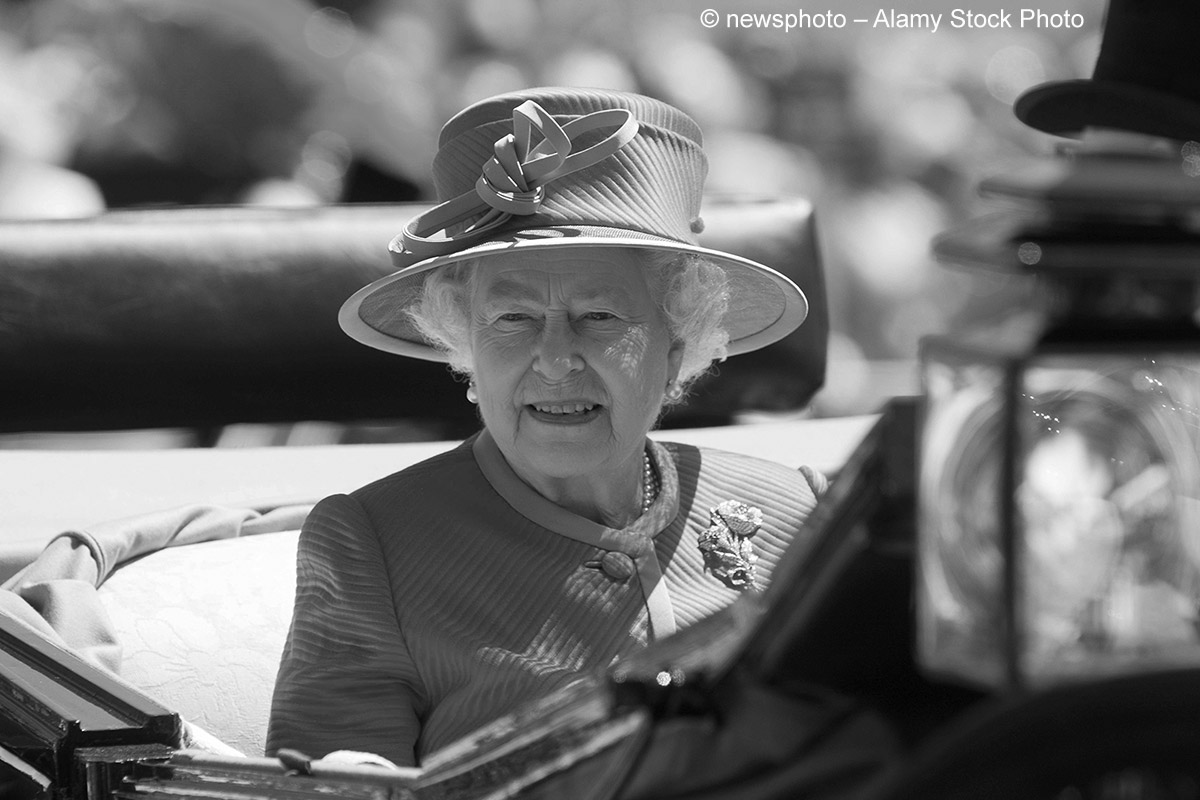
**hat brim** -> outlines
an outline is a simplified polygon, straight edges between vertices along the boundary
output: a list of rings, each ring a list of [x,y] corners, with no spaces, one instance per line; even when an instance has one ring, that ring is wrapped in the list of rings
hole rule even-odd
[[[1018,119],[1037,130],[1061,136],[1078,137],[1088,127],[1116,129],[1181,140],[1200,139],[1200,105],[1179,96],[1133,84],[1106,80],[1080,79],[1046,83],[1028,90],[1015,101],[1013,109]]]
[[[636,231],[600,226],[569,225],[519,230],[459,251],[414,262],[414,256],[392,242],[393,263],[402,268],[360,289],[344,303],[338,315],[341,328],[358,342],[388,352],[431,361],[447,361],[446,353],[426,343],[405,312],[420,295],[427,272],[458,262],[492,257],[498,254],[530,250],[622,247],[699,255],[722,267],[729,277],[730,301],[724,324],[729,334],[728,356],[748,352],[776,342],[800,326],[808,314],[808,302],[802,290],[791,279],[766,265],[732,254]]]

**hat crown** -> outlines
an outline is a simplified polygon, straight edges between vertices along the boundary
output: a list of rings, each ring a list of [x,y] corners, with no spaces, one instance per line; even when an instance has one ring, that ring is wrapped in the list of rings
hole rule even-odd
[[[697,123],[686,113],[662,101],[639,94],[599,89],[579,89],[559,87],[542,87],[512,92],[488,98],[472,104],[450,118],[442,127],[438,145],[440,151],[460,135],[475,128],[492,124],[511,122],[513,110],[524,102],[533,101],[555,117],[571,118],[616,108],[629,110],[640,123],[676,132],[699,145],[703,144],[701,131]]]
[[[433,165],[433,177],[438,199],[441,203],[474,191],[486,163],[494,157],[498,141],[514,132],[514,109],[532,100],[561,126],[590,114],[620,109],[629,112],[639,125],[637,135],[617,152],[594,165],[548,182],[537,213],[511,218],[507,230],[576,225],[617,227],[660,236],[682,242],[695,243],[707,165],[699,126],[691,117],[669,104],[643,95],[596,89],[538,88],[501,95],[473,104],[451,118],[443,127]],[[606,132],[597,130],[572,142],[574,150],[582,150]]]
[[[1195,78],[1196,36],[1200,31],[1200,4],[1194,0],[1111,0],[1106,15],[1101,46],[1093,72],[1093,80],[1123,82],[1200,100],[1200,82]]]
[[[1200,29],[1200,3],[1195,0],[1110,0],[1105,17],[1101,46],[1091,79],[1054,81],[1036,86],[1017,99],[1013,110],[1019,119],[1032,127],[1058,135],[1078,135],[1086,128],[1108,128],[1172,139],[1200,139],[1200,82],[1195,66],[1195,38]]]

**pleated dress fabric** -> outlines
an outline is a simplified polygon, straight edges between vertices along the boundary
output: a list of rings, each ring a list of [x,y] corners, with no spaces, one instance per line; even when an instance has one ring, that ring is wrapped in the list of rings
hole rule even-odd
[[[697,539],[709,527],[711,509],[728,499],[760,507],[764,522],[752,540],[758,557],[757,589],[765,588],[785,548],[808,546],[800,529],[817,500],[801,472],[743,455],[668,443],[648,444],[662,487],[650,509],[626,530],[612,529],[575,515],[539,496],[512,472],[486,430],[455,449],[347,494],[326,498],[313,509],[302,530],[298,552],[296,605],[275,688],[267,751],[289,746],[316,757],[337,749],[366,750],[407,766],[501,715],[598,670],[660,638],[703,619],[734,601],[741,594],[706,571]]]

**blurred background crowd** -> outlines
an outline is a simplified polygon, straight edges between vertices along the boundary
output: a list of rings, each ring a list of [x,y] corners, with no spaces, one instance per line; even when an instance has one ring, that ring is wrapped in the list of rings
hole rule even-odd
[[[976,182],[1018,160],[1051,152],[1055,142],[1015,121],[1010,104],[1024,89],[1046,80],[1090,75],[1099,45],[1103,0],[1084,0],[1070,7],[1085,23],[1071,29],[951,29],[945,19],[938,31],[850,25],[843,29],[705,28],[699,12],[796,12],[796,6],[776,0],[344,0],[0,0],[0,217],[72,217],[127,206],[242,203],[288,205],[430,198],[428,170],[440,124],[471,101],[502,91],[540,84],[599,86],[650,93],[680,106],[702,123],[711,164],[709,191],[753,195],[798,194],[815,202],[828,277],[833,331],[828,381],[810,413],[831,416],[871,411],[887,395],[914,391],[917,339],[1018,301],[1027,288],[1018,279],[941,267],[929,256],[930,237],[986,208],[976,194]],[[854,0],[834,7],[849,16],[875,16],[876,5]],[[926,0],[902,10],[949,13],[953,0]]]

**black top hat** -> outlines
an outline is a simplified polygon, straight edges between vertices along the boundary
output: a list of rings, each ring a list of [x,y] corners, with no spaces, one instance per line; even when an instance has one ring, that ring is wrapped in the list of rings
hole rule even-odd
[[[1196,0],[1110,0],[1099,55],[1091,79],[1048,82],[1026,92],[1014,103],[1014,112],[1022,122],[1047,133],[1076,137],[1087,127],[1109,128],[1181,140],[1200,140],[1200,69],[1197,62],[1197,40],[1200,35],[1200,2]]]

